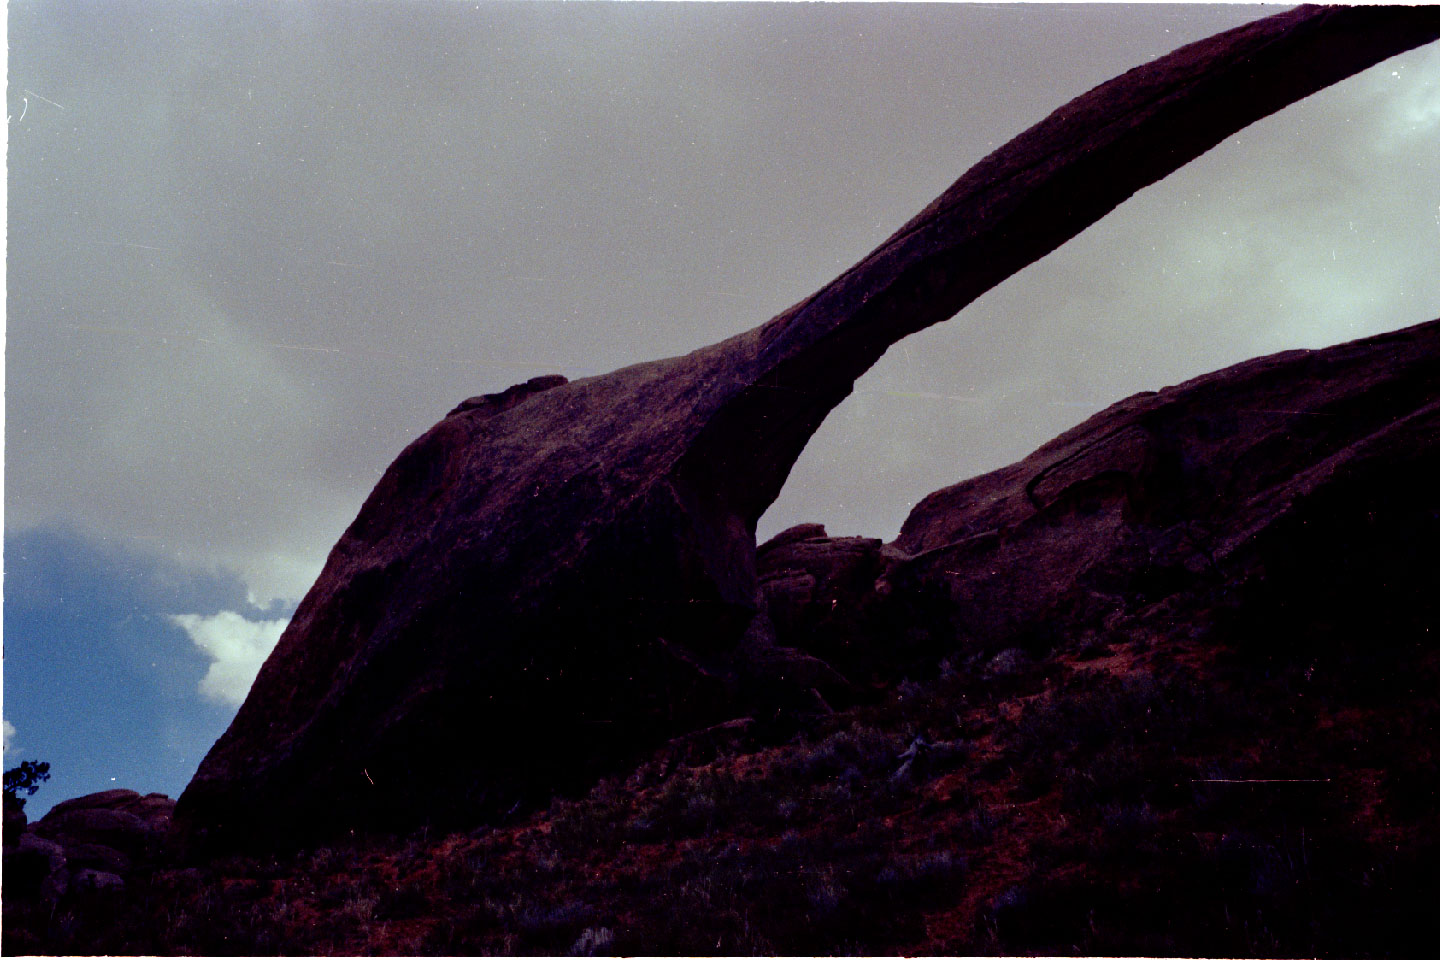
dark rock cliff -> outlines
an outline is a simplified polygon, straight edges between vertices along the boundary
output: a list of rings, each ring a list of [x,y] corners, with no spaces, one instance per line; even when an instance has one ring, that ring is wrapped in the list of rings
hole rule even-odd
[[[1172,572],[1223,561],[1257,536],[1255,517],[1277,517],[1325,477],[1354,469],[1370,455],[1342,437],[1314,441],[1313,453],[1341,444],[1286,486],[1216,470],[1191,470],[1184,459],[1208,442],[1164,428],[1166,397],[1138,400],[1048,447],[1046,470],[943,492],[920,507],[890,555],[864,543],[828,546],[822,569],[809,570],[799,541],[788,548],[803,576],[768,580],[777,627],[754,615],[760,607],[753,528],[813,431],[863,372],[896,340],[941,320],[1235,130],[1343,77],[1440,34],[1440,10],[1300,8],[1214,37],[1138,68],[1078,98],[991,155],[863,261],[816,294],[758,328],[697,352],[573,383],[553,376],[463,403],[395,460],[338,544],[237,715],[178,802],[176,823],[199,844],[278,839],[274,810],[295,839],[351,827],[479,817],[540,800],[674,734],[732,717],[736,704],[855,697],[887,670],[822,621],[796,629],[795,611],[882,568],[889,593],[909,598],[904,643],[933,643],[942,622],[964,632],[1042,630],[1049,610],[1072,606],[1098,618],[1130,601],[1104,574],[1118,555],[1152,569],[1157,591]],[[978,571],[950,579],[945,561],[1015,566],[1053,546],[1041,569],[1019,580]],[[1180,511],[1221,491],[1232,505],[1189,522]],[[1094,537],[1066,536],[1065,517],[1092,516]],[[1240,423],[1217,411],[1204,428],[1222,437]],[[1272,437],[1278,447],[1312,434],[1308,421]],[[800,652],[789,630],[809,630],[816,656]],[[945,505],[979,497],[989,504],[956,512]]]

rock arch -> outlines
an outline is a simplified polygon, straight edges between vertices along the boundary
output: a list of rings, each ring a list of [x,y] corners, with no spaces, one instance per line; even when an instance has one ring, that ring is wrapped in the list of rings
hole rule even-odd
[[[1070,102],[986,158],[872,253],[812,296],[753,330],[689,354],[574,382],[553,376],[466,402],[400,453],[335,548],[229,729],[211,750],[179,802],[175,818],[191,839],[205,844],[295,838],[369,824],[404,827],[429,819],[480,818],[580,782],[628,752],[727,715],[737,698],[755,697],[764,638],[747,632],[756,604],[754,526],[820,422],[891,343],[949,317],[995,284],[1054,249],[1125,200],[1255,120],[1381,60],[1440,36],[1440,8],[1301,8],[1214,36],[1128,72]]]

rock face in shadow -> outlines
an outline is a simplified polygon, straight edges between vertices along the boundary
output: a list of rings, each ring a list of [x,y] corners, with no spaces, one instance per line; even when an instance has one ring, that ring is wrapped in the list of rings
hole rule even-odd
[[[63,801],[27,829],[24,815],[7,796],[7,813],[15,809],[14,832],[6,839],[4,853],[7,901],[38,900],[53,908],[62,901],[116,893],[124,888],[126,878],[136,866],[148,867],[163,856],[175,802],[160,793],[141,795],[129,789],[113,789]]]
[[[893,544],[827,536],[817,525],[785,532],[759,549],[761,580],[777,642],[823,657],[851,681],[890,682],[947,654],[978,662],[1010,649],[1037,657],[1089,634],[1100,640],[1122,627],[1148,622],[1153,633],[1174,640],[1236,610],[1248,636],[1306,636],[1311,643],[1384,634],[1394,643],[1436,621],[1433,585],[1440,571],[1431,543],[1440,533],[1434,478],[1440,470],[1440,320],[1321,351],[1294,351],[1260,358],[1154,393],[1138,394],[1101,412],[1013,465],[933,493],[916,506]]]
[[[1430,324],[1322,351],[1289,352],[1255,360],[1152,394],[1141,394],[1100,413],[1010,468],[931,494],[910,515],[895,546],[915,557],[906,565],[946,579],[948,596],[974,634],[1041,630],[1046,619],[1087,623],[1158,601],[1197,579],[1218,582],[1276,560],[1271,550],[1312,549],[1347,568],[1372,537],[1326,538],[1344,518],[1375,521],[1417,507],[1433,514],[1434,496],[1413,496],[1437,463],[1440,422],[1440,324]],[[1390,551],[1407,538],[1385,536]],[[945,568],[964,570],[960,575],[939,574]]]
[[[1178,50],[1079,97],[981,162],[876,251],[818,293],[754,330],[690,354],[571,383],[549,376],[463,403],[398,456],[335,548],[232,724],[204,761],[176,807],[176,823],[199,845],[294,839],[352,827],[480,818],[538,800],[671,735],[735,716],[736,704],[799,697],[823,683],[824,666],[778,642],[759,609],[754,529],[809,437],[862,373],[896,340],[939,321],[1089,225],[1143,186],[1156,181],[1248,123],[1380,60],[1440,35],[1440,11],[1300,8]],[[1023,504],[1054,515],[1071,508],[1088,453],[1076,456],[1024,490]],[[921,519],[908,526],[899,546],[911,552],[950,542]],[[777,690],[766,665],[782,662],[795,690]],[[1132,440],[1118,434],[1095,450],[1128,450]],[[1137,437],[1133,456],[1165,458]],[[287,837],[278,835],[273,812],[284,809]]]

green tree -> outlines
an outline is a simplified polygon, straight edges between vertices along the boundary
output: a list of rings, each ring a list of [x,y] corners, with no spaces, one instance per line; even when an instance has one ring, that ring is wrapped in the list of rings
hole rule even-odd
[[[29,796],[34,794],[42,783],[50,778],[48,762],[23,761],[19,766],[5,771],[3,778],[3,791],[6,796],[13,799],[22,809],[26,800],[18,796],[22,792]]]

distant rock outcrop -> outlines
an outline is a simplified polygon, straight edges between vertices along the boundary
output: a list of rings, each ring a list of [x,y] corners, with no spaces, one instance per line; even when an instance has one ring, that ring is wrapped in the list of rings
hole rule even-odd
[[[753,529],[813,431],[889,344],[941,320],[1239,128],[1360,69],[1440,35],[1440,10],[1300,8],[1214,37],[1137,68],[1075,100],[983,161],[863,261],[816,294],[758,328],[697,352],[572,383],[551,376],[464,403],[398,456],[336,547],[231,725],[203,762],[175,814],[193,842],[297,839],[364,824],[393,825],[503,813],[677,733],[735,716],[735,702],[865,684],[866,657],[849,663],[843,638],[824,651],[856,675],[844,681],[784,638],[804,620],[813,636],[826,636],[824,619],[803,613],[837,581],[867,575],[879,545],[839,542],[823,563],[799,540],[787,546],[797,576],[766,581],[778,625],[754,617],[760,605]],[[942,581],[921,556],[1032,556],[1064,515],[1088,511],[1113,518],[1102,541],[1069,539],[1023,590],[1040,605],[1092,601],[1105,587],[1085,579],[1117,553],[1141,551],[1158,571],[1221,559],[1255,534],[1246,507],[1217,520],[1218,533],[1165,521],[1172,509],[1244,481],[1213,469],[1187,473],[1186,451],[1199,448],[1139,415],[1164,399],[1143,400],[1052,445],[1046,469],[931,498],[905,526],[900,574],[934,586],[942,609],[995,618],[1023,587],[980,575]],[[1364,458],[1359,436],[1313,442],[1345,460],[1311,458],[1291,485],[1263,484],[1266,517]],[[939,506],[976,495],[994,504],[957,513]],[[1274,436],[1277,445],[1312,436],[1306,421]],[[782,691],[765,687],[775,663],[794,679]],[[1157,534],[1135,540],[1132,518],[1149,518]],[[1234,423],[1214,414],[1216,437]]]
[[[141,795],[130,789],[114,789],[67,800],[53,807],[45,816],[27,827],[22,814],[16,820],[14,836],[5,843],[6,898],[39,898],[53,905],[68,896],[101,895],[123,889],[125,880],[135,866],[150,863],[164,855],[175,802],[163,794]]]
[[[1173,625],[1208,626],[1205,617],[1243,604],[1247,631],[1301,632],[1314,644],[1340,629],[1367,637],[1389,622],[1388,642],[1439,618],[1426,585],[1438,572],[1429,540],[1438,531],[1434,479],[1440,472],[1440,320],[1321,351],[1292,351],[1254,360],[1154,393],[1139,394],[1102,411],[1015,464],[933,493],[914,508],[895,543],[827,538],[818,525],[790,530],[759,548],[761,581],[778,641],[824,658],[852,680],[893,679],[934,653],[956,651],[979,663],[1002,653],[1041,655],[1092,632],[1098,639],[1148,617],[1157,633],[1175,639]],[[1355,623],[1356,608],[1370,611]]]

